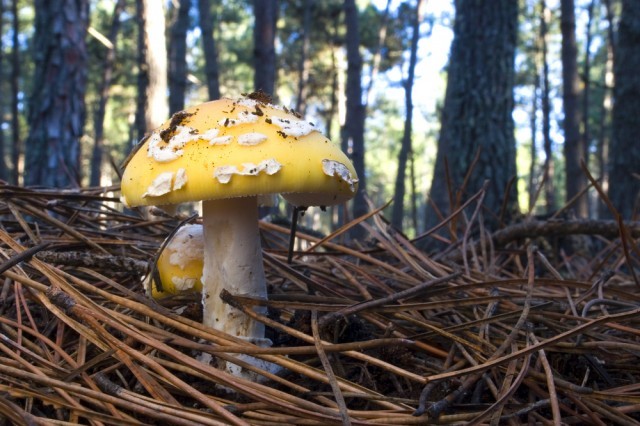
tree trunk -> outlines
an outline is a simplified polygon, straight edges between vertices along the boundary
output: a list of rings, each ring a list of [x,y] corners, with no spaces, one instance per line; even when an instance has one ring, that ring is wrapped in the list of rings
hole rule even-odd
[[[608,163],[612,129],[611,127],[613,102],[614,72],[614,40],[612,32],[608,32],[606,44],[607,53],[606,62],[602,70],[601,80],[603,84],[603,100],[600,109],[598,127],[598,141],[596,149],[596,155],[601,177],[601,184],[605,191],[608,191],[609,183]],[[599,218],[611,216],[605,203],[599,203],[597,213]],[[612,25],[611,20],[608,25]]]
[[[145,32],[145,0],[136,0],[136,16],[137,38],[137,55],[136,59],[138,70],[137,74],[136,89],[137,93],[136,98],[136,111],[134,125],[135,130],[133,143],[142,140],[147,131],[145,116],[146,106],[146,94],[149,83],[149,78],[146,63],[147,50]]]
[[[551,109],[549,71],[548,50],[548,26],[550,18],[550,12],[546,5],[545,0],[541,0],[540,32],[540,36],[542,47],[542,83],[541,98],[542,120],[542,132],[545,157],[543,168],[543,175],[546,213],[550,214],[556,210],[556,197],[554,180],[555,178],[555,162],[553,156],[553,145],[551,137]]]
[[[514,125],[512,115],[514,104],[514,62],[518,22],[518,3],[511,0],[458,0],[456,4],[456,16],[448,72],[448,81],[442,113],[442,123],[434,174],[430,192],[431,202],[427,207],[426,222],[428,229],[439,222],[438,211],[446,215],[466,198],[480,190],[487,179],[488,184],[484,200],[486,226],[495,229],[499,224],[499,214],[504,204],[506,214],[514,214],[517,209],[517,195],[515,185],[511,185],[510,193],[505,193],[511,179],[516,175]],[[452,207],[449,198],[449,184],[451,191],[458,194]],[[465,183],[464,178],[470,171],[469,180]]]
[[[379,29],[377,42],[372,53],[373,57],[371,61],[371,68],[369,81],[365,91],[364,98],[365,109],[367,108],[371,101],[373,90],[373,85],[377,78],[379,70],[382,54],[381,56],[382,47],[384,46],[386,38],[388,26],[388,21],[391,3],[391,0],[387,0],[384,11],[382,15],[381,24]]]
[[[357,7],[354,0],[345,0],[344,4],[346,31],[347,70],[346,95],[346,116],[344,128],[342,145],[346,152],[350,153],[353,164],[359,179],[359,189],[354,198],[352,211],[354,219],[367,213],[366,192],[364,130],[364,107],[362,103],[362,86],[361,82],[362,62],[360,51],[359,19]],[[355,238],[363,238],[364,230],[360,227],[354,227],[351,235]]]
[[[169,110],[170,114],[183,110],[185,105],[185,96],[187,85],[187,63],[186,59],[187,49],[186,35],[190,25],[189,12],[191,8],[191,0],[179,0],[177,12],[177,16],[171,28],[171,34],[169,54]]]
[[[278,0],[254,0],[254,14],[255,18],[254,33],[254,89],[262,91],[270,96],[274,97],[275,93],[276,69],[275,37],[278,14]]]
[[[310,42],[310,36],[312,25],[312,13],[314,6],[314,0],[303,0],[303,19],[302,38],[303,36],[300,58],[298,65],[298,83],[295,110],[304,116],[306,113],[307,84],[309,75],[309,67],[310,65],[308,57]]]
[[[20,93],[19,78],[21,74],[20,59],[20,49],[19,38],[20,30],[19,25],[18,0],[12,0],[12,42],[11,61],[12,65],[11,76],[11,123],[12,145],[13,183],[18,185],[20,177],[21,138],[20,131],[20,115],[18,106]]]
[[[36,19],[34,41],[35,63],[34,87],[29,103],[30,110],[28,118],[30,131],[26,144],[25,184],[53,187],[78,187],[80,183],[80,141],[83,131],[86,109],[84,100],[87,76],[87,54],[85,40],[88,22],[89,5],[87,0],[35,0]]]
[[[8,181],[9,177],[9,170],[8,165],[6,159],[6,147],[7,147],[3,128],[0,128],[0,181]],[[0,34],[4,34],[4,2],[0,0]],[[3,75],[4,61],[4,47],[2,42],[0,39],[0,75]],[[4,113],[0,111],[3,117]]]
[[[566,201],[570,200],[586,188],[586,177],[582,171],[580,165],[583,160],[587,163],[585,143],[580,131],[581,115],[579,100],[580,93],[577,66],[577,51],[575,29],[575,9],[574,0],[561,0],[562,64],[563,94],[564,118],[563,122],[564,134],[565,179]],[[576,200],[574,210],[577,216],[585,218],[589,216],[587,195],[586,193]]]
[[[582,123],[583,135],[585,154],[585,158],[588,159],[588,154],[590,150],[591,144],[590,113],[591,78],[591,51],[593,37],[592,28],[594,8],[596,0],[591,0],[587,8],[587,13],[588,17],[586,29],[584,52],[585,53],[582,73],[583,77],[582,104]]]
[[[146,50],[145,61],[149,82],[146,92],[145,117],[146,127],[148,131],[160,126],[169,116],[167,97],[167,52],[165,32],[165,13],[163,0],[142,0],[145,4],[145,29],[144,33]]]
[[[415,73],[415,69],[417,61],[417,51],[420,34],[421,12],[422,0],[416,0],[415,13],[412,25],[412,37],[410,51],[410,56],[407,79],[404,81],[405,99],[405,118],[403,135],[398,160],[398,167],[395,184],[394,197],[394,201],[392,209],[392,218],[391,222],[394,227],[399,230],[403,229],[405,187],[407,161],[412,152],[412,134],[413,112],[413,97],[412,97]]]
[[[117,36],[120,28],[120,16],[124,10],[125,0],[118,0],[114,7],[111,25],[109,31],[108,38],[112,45],[108,50],[103,65],[99,93],[98,104],[94,114],[94,129],[95,133],[90,170],[90,186],[100,186],[101,171],[103,159],[104,135],[104,121],[111,83],[114,63],[116,55]]]
[[[530,155],[531,159],[529,171],[528,193],[529,191],[528,211],[533,212],[539,194],[538,190],[537,175],[537,167],[538,148],[537,143],[538,123],[537,119],[539,100],[540,84],[539,55],[539,39],[534,52],[533,68],[532,72],[534,76],[532,91],[531,109],[530,116],[531,142]]]
[[[213,32],[213,20],[211,14],[211,8],[209,0],[197,0],[199,9],[199,24],[202,34],[203,51],[205,58],[205,72],[209,98],[210,100],[214,100],[220,98],[219,76],[218,57],[216,44]]]
[[[640,56],[640,3],[636,0],[622,0],[622,11],[618,28],[614,67],[615,80],[613,114],[613,133],[609,158],[609,181],[608,196],[616,209],[623,218],[630,219],[638,212],[638,198],[640,194],[640,179],[638,175],[640,160],[640,145],[637,140],[640,133],[640,120],[638,120],[638,111],[640,111]]]

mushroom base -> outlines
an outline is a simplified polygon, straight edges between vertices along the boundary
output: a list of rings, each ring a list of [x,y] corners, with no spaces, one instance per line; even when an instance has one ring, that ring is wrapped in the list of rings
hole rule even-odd
[[[203,324],[236,337],[250,341],[261,346],[268,346],[264,334],[264,325],[247,316],[240,311],[224,303],[220,298],[220,294],[223,289],[234,295],[244,295],[266,299],[267,295],[258,223],[257,197],[245,197],[223,200],[203,201],[204,253],[203,282]],[[225,369],[235,375],[240,375],[236,368],[227,365]]]

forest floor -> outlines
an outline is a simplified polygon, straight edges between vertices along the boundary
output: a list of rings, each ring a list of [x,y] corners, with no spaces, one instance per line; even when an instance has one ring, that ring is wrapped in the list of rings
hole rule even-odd
[[[322,239],[303,231],[297,234],[306,249],[296,251],[292,264],[287,263],[288,228],[269,222],[260,223],[269,290],[268,315],[258,315],[250,308],[262,302],[229,294],[226,300],[266,323],[274,347],[262,348],[201,326],[200,296],[193,294],[155,301],[146,295],[141,284],[166,236],[181,222],[175,218],[145,220],[136,212],[123,213],[119,201],[98,191],[61,192],[35,191],[5,185],[0,190],[0,385],[0,424],[173,424],[180,425],[251,424],[264,425],[305,424],[637,424],[640,420],[640,290],[636,224],[587,221],[525,221],[489,235],[477,223],[458,240],[444,243],[437,253],[427,254],[400,233],[393,231],[379,213],[351,225],[367,227],[367,246],[342,244],[344,228]],[[203,351],[224,359],[242,353],[258,356],[282,367],[277,374],[266,373],[258,383],[238,378],[197,360]]]

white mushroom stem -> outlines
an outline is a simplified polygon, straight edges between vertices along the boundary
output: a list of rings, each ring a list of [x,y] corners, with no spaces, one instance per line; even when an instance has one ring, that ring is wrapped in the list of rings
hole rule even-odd
[[[264,325],[252,319],[236,309],[224,303],[219,296],[224,288],[233,295],[245,295],[267,299],[266,282],[263,265],[258,223],[257,197],[242,197],[222,200],[203,201],[204,250],[203,285],[203,323],[216,329],[253,342],[262,346],[266,344],[264,337]]]

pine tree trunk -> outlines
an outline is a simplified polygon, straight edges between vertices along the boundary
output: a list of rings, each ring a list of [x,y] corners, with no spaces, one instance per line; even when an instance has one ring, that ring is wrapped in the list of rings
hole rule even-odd
[[[418,43],[420,36],[419,30],[421,19],[421,8],[422,0],[417,0],[416,2],[414,19],[412,25],[412,37],[410,51],[410,57],[407,78],[404,83],[405,97],[405,118],[403,135],[401,143],[401,147],[398,158],[398,167],[395,184],[394,199],[392,210],[392,218],[391,222],[394,227],[399,230],[403,229],[405,185],[407,162],[412,150],[413,97],[412,95],[414,82]]]
[[[606,61],[602,70],[601,81],[603,85],[603,99],[600,108],[598,126],[598,134],[596,152],[598,170],[600,174],[602,187],[606,189],[609,185],[609,178],[608,167],[612,128],[611,127],[612,116],[614,76],[613,67],[614,69],[613,48],[614,40],[611,33],[608,33],[606,45],[607,54]],[[610,213],[605,203],[599,203],[597,213],[598,218],[609,217]]]
[[[165,32],[165,12],[163,0],[142,0],[145,4],[145,29],[144,33],[146,50],[145,61],[149,82],[146,91],[145,116],[146,127],[148,131],[160,126],[169,116],[167,97],[167,52]]]
[[[551,138],[551,109],[549,72],[548,49],[548,25],[550,17],[550,12],[546,5],[545,0],[541,0],[540,35],[542,46],[542,89],[541,98],[542,120],[542,132],[545,157],[543,168],[543,176],[546,213],[550,214],[556,210],[556,197],[554,180],[555,178],[555,162],[553,156],[553,142]]]
[[[254,14],[255,18],[254,33],[254,90],[260,90],[273,97],[275,93],[276,69],[275,37],[278,14],[278,0],[254,0]]]
[[[135,138],[131,141],[135,144],[137,141],[141,141],[147,131],[145,116],[146,106],[146,92],[149,85],[149,78],[146,63],[147,49],[145,41],[145,22],[146,18],[145,7],[145,0],[136,0],[136,16],[137,38],[137,45],[136,60],[137,64],[136,91],[136,109],[133,134]]]
[[[9,168],[6,159],[6,140],[4,136],[4,130],[0,127],[0,181],[8,181],[9,175]],[[4,69],[4,47],[2,42],[0,39],[0,75],[3,75]],[[0,34],[4,34],[4,20],[0,18]],[[4,2],[0,2],[0,17],[4,16]],[[4,114],[1,110],[2,114],[4,117]]]
[[[539,194],[537,186],[537,166],[538,148],[537,143],[538,123],[537,118],[539,101],[540,83],[540,73],[538,61],[539,57],[538,52],[538,48],[539,44],[536,44],[536,50],[533,64],[534,64],[532,72],[534,76],[532,95],[530,118],[531,141],[530,154],[531,160],[529,170],[529,177],[528,188],[529,196],[528,207],[529,213],[533,211]]]
[[[213,20],[211,14],[211,8],[209,0],[197,0],[198,4],[199,18],[199,25],[201,30],[203,49],[205,60],[205,72],[209,98],[210,100],[214,100],[220,98],[219,76],[218,57],[217,49],[213,31]]]
[[[36,17],[34,42],[35,62],[34,88],[29,103],[29,113],[28,117],[30,132],[26,142],[25,185],[40,185],[50,187],[78,187],[80,183],[80,139],[83,133],[86,109],[84,100],[87,76],[87,55],[85,39],[88,23],[89,5],[87,0],[35,0]]]
[[[387,34],[390,8],[391,4],[391,0],[387,0],[385,8],[382,14],[380,27],[378,30],[378,36],[376,45],[374,46],[370,68],[371,69],[368,84],[365,91],[365,99],[364,104],[366,109],[370,103],[372,98],[374,81],[375,83],[379,72],[382,55],[382,47],[384,46]]]
[[[362,64],[362,58],[359,51],[360,47],[359,22],[358,10],[354,0],[345,0],[344,4],[346,31],[347,70],[346,93],[346,117],[343,132],[343,141],[342,145],[347,147],[346,151],[350,153],[353,164],[359,179],[359,189],[354,198],[352,211],[354,219],[367,213],[366,192],[364,130],[364,106],[362,102],[362,86],[361,82]],[[353,238],[361,238],[364,233],[362,227],[356,227],[351,234]]]
[[[308,58],[310,42],[310,36],[312,25],[312,13],[314,6],[314,0],[303,0],[303,14],[302,43],[300,57],[298,64],[298,85],[297,90],[295,110],[304,116],[306,112],[307,83],[309,75],[309,68],[310,64]]]
[[[189,12],[191,8],[191,0],[179,0],[176,19],[171,28],[171,33],[169,55],[169,113],[171,114],[184,109],[187,84],[187,63],[186,59],[187,49],[187,44],[186,37],[190,22]]]
[[[499,226],[499,215],[504,203],[507,214],[513,214],[517,209],[517,196],[515,186],[511,186],[510,192],[505,194],[510,180],[516,175],[514,125],[512,115],[514,104],[514,62],[518,22],[518,3],[511,0],[458,0],[456,4],[456,15],[454,27],[454,39],[451,46],[447,86],[442,114],[442,123],[434,174],[430,192],[430,203],[427,207],[426,222],[427,230],[441,221],[438,211],[445,216],[450,213],[449,184],[453,193],[458,194],[453,201],[455,207],[482,188],[487,179],[488,184],[484,199],[485,223],[490,229]],[[473,165],[472,172],[463,188],[464,179]]]
[[[640,109],[640,60],[640,3],[636,0],[623,0],[621,17],[618,28],[614,67],[615,79],[613,115],[613,134],[609,158],[609,181],[608,196],[616,209],[623,218],[629,219],[638,214],[640,190],[640,180],[638,176],[640,161],[640,144],[637,139],[640,134],[640,121],[637,116]]]
[[[587,8],[587,13],[588,17],[585,37],[584,56],[584,60],[582,72],[584,85],[582,92],[582,124],[585,156],[588,160],[588,153],[590,150],[591,139],[590,118],[590,106],[591,84],[591,50],[593,38],[592,29],[594,9],[596,0],[591,0]]]
[[[575,29],[575,9],[574,0],[561,0],[562,64],[564,117],[563,123],[564,131],[564,152],[566,173],[565,177],[566,201],[571,200],[586,188],[586,177],[582,171],[580,165],[582,161],[587,162],[585,143],[580,131],[581,113],[579,101],[580,93],[577,66],[577,51]],[[574,203],[574,210],[577,216],[585,218],[589,216],[587,194],[585,193]]]
[[[108,50],[103,65],[99,93],[98,105],[94,113],[94,129],[95,133],[90,170],[90,186],[96,186],[100,185],[101,171],[103,159],[104,137],[104,122],[111,84],[114,63],[116,56],[116,51],[117,37],[120,26],[120,16],[124,10],[125,0],[118,0],[115,4],[108,36],[108,38],[113,45]]]
[[[20,51],[19,38],[20,30],[19,25],[18,0],[12,0],[12,42],[11,61],[12,65],[11,76],[11,123],[12,145],[13,183],[18,185],[20,177],[21,138],[20,131],[20,115],[18,106],[20,101],[19,99],[20,91],[19,78],[21,73],[20,60]]]

